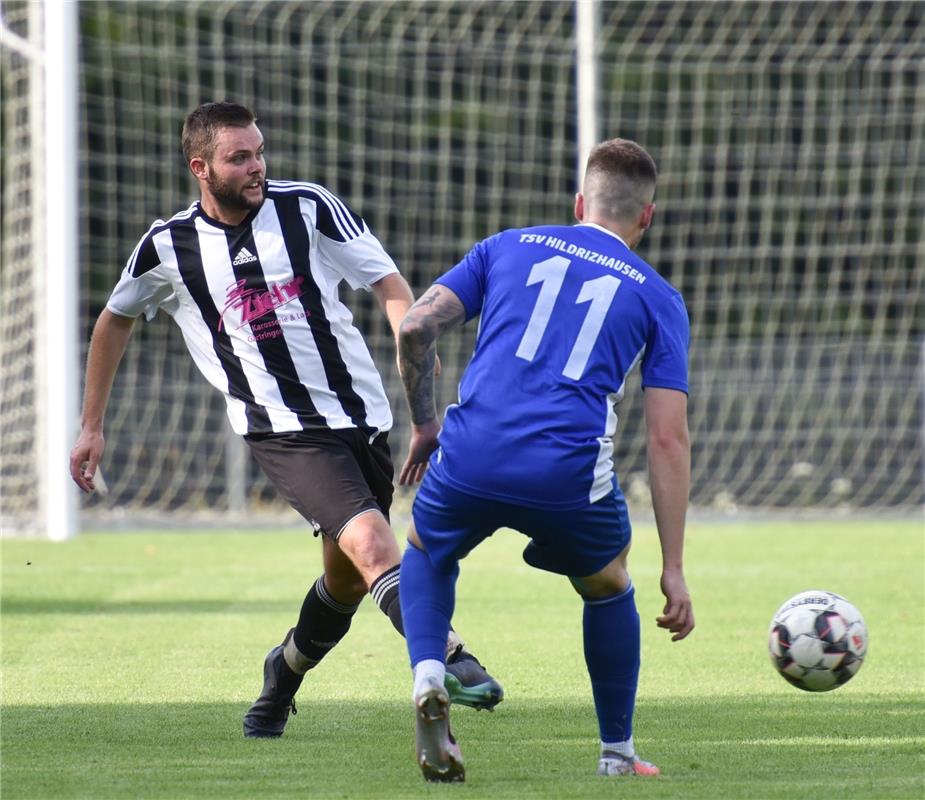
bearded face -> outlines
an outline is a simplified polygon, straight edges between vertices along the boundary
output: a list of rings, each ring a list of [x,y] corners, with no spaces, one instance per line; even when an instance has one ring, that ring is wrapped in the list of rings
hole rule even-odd
[[[228,210],[237,211],[249,211],[259,208],[265,199],[266,193],[265,179],[262,175],[258,178],[252,176],[229,178],[223,176],[213,169],[207,179],[208,186],[215,199]]]
[[[199,180],[202,193],[202,202],[204,211],[222,222],[235,225],[241,222],[248,214],[261,206],[267,194],[263,138],[258,128],[253,123],[245,127],[226,126],[218,130],[215,135],[211,151],[190,160],[190,168]]]

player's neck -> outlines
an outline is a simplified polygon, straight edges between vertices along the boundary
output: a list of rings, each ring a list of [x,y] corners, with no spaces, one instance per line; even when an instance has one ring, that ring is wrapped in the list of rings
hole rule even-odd
[[[226,225],[233,226],[239,225],[250,213],[250,209],[229,208],[222,204],[212,194],[203,192],[201,196],[200,206],[202,210],[208,217]]]
[[[594,215],[587,215],[580,221],[583,223],[596,225],[616,235],[632,249],[639,243],[642,233],[639,229],[621,222]]]

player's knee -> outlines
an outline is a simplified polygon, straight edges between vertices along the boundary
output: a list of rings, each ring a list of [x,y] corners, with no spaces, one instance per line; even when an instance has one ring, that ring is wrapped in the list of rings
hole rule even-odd
[[[367,580],[371,572],[378,574],[400,562],[400,552],[392,530],[382,515],[377,512],[371,512],[356,517],[346,525],[338,539],[338,544]]]
[[[625,591],[630,586],[630,576],[623,565],[612,564],[603,570],[591,576],[579,578],[571,577],[569,579],[577,593],[586,599],[594,599],[608,597]]]

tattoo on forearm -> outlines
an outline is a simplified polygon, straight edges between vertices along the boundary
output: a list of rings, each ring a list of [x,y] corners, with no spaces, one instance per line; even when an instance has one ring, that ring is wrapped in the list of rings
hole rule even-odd
[[[420,298],[415,302],[414,306],[419,307],[429,307],[434,305],[437,301],[440,295],[439,287],[433,286]]]
[[[412,423],[420,425],[430,421],[436,417],[434,393],[434,371],[436,347],[432,342],[427,348],[415,347],[403,347],[401,352],[402,366],[402,378],[407,394]]]
[[[430,288],[410,309],[402,325],[402,330],[407,331],[407,335],[400,336],[399,357],[403,381],[408,399],[412,422],[416,424],[423,424],[436,418],[434,394],[434,369],[436,357],[436,338],[446,330],[465,321],[465,310],[455,294],[438,285]]]

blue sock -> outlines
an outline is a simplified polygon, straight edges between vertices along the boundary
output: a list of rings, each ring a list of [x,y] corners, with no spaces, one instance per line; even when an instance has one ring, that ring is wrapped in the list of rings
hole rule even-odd
[[[450,573],[441,573],[435,569],[426,553],[409,543],[403,555],[399,588],[402,618],[412,668],[424,659],[445,660],[447,637],[455,604],[455,584],[459,571],[457,563]]]
[[[609,597],[585,601],[583,624],[585,660],[591,680],[594,701],[600,728],[600,737],[603,742],[621,742],[630,738],[640,664],[640,621],[634,600],[634,589],[631,584],[624,592]]]

